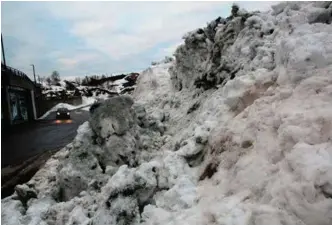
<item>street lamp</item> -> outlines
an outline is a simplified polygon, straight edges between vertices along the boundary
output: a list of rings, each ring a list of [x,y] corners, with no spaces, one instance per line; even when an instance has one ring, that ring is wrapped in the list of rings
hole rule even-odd
[[[33,72],[35,84],[36,84],[36,79],[35,72],[35,68],[34,64],[31,64],[31,65],[33,68]]]

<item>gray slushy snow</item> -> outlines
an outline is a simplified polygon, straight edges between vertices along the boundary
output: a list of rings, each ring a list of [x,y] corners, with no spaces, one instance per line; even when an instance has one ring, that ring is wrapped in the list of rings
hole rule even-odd
[[[88,225],[117,224],[190,224],[305,225],[332,225],[332,48],[331,3],[293,2],[273,6],[271,11],[250,13],[243,10],[235,11],[230,18],[213,20],[206,28],[187,33],[184,38],[186,42],[175,51],[175,61],[152,66],[140,74],[136,88],[132,96],[122,96],[111,98],[97,108],[92,114],[90,120],[81,125],[74,141],[54,155],[30,181],[17,187],[13,195],[2,200],[2,210],[1,215],[3,224],[84,224]]]

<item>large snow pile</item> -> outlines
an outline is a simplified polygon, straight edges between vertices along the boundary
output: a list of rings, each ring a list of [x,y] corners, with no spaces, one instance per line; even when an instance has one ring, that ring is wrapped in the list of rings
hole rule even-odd
[[[290,2],[277,5],[271,11],[263,13],[247,13],[234,8],[232,17],[214,20],[206,27],[185,35],[185,43],[176,50],[176,61],[152,67],[142,72],[132,98],[127,96],[115,97],[93,109],[90,120],[81,126],[74,141],[51,158],[41,170],[28,183],[16,186],[16,194],[2,200],[2,224],[9,224],[189,224],[247,224],[332,225],[332,48],[331,3]]]

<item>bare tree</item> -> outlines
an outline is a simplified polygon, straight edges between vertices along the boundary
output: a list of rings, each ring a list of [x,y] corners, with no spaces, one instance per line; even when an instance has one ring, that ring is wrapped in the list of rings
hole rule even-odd
[[[76,83],[80,85],[81,83],[82,82],[80,77],[76,77],[75,80]]]
[[[47,77],[45,80],[48,85],[51,85],[52,83],[52,81],[50,77]]]
[[[60,76],[58,72],[59,71],[53,71],[51,75],[51,80],[53,85],[55,85],[59,83],[60,81]]]
[[[39,78],[39,82],[41,83],[47,80],[46,79],[45,77],[38,76]]]

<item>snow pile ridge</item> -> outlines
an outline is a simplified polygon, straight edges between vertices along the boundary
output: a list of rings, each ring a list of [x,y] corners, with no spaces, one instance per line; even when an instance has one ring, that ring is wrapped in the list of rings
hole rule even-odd
[[[39,120],[44,119],[46,119],[52,112],[56,112],[58,108],[66,108],[71,111],[74,110],[79,109],[83,108],[81,109],[89,110],[90,106],[95,102],[96,102],[96,99],[92,97],[82,97],[82,104],[80,105],[76,105],[76,106],[66,103],[59,103],[49,110],[43,115],[39,118],[38,118]]]
[[[2,223],[7,224],[115,224],[147,224],[188,224],[295,225],[332,225],[332,49],[331,2],[284,2],[272,7],[270,12],[247,12],[234,6],[230,17],[213,20],[204,28],[198,29],[185,35],[183,44],[175,51],[175,61],[155,65],[142,72],[137,80],[137,86],[132,95],[117,96],[94,106],[89,120],[80,127],[74,141],[52,157],[40,171],[27,183],[16,187],[15,194],[2,200]]]

